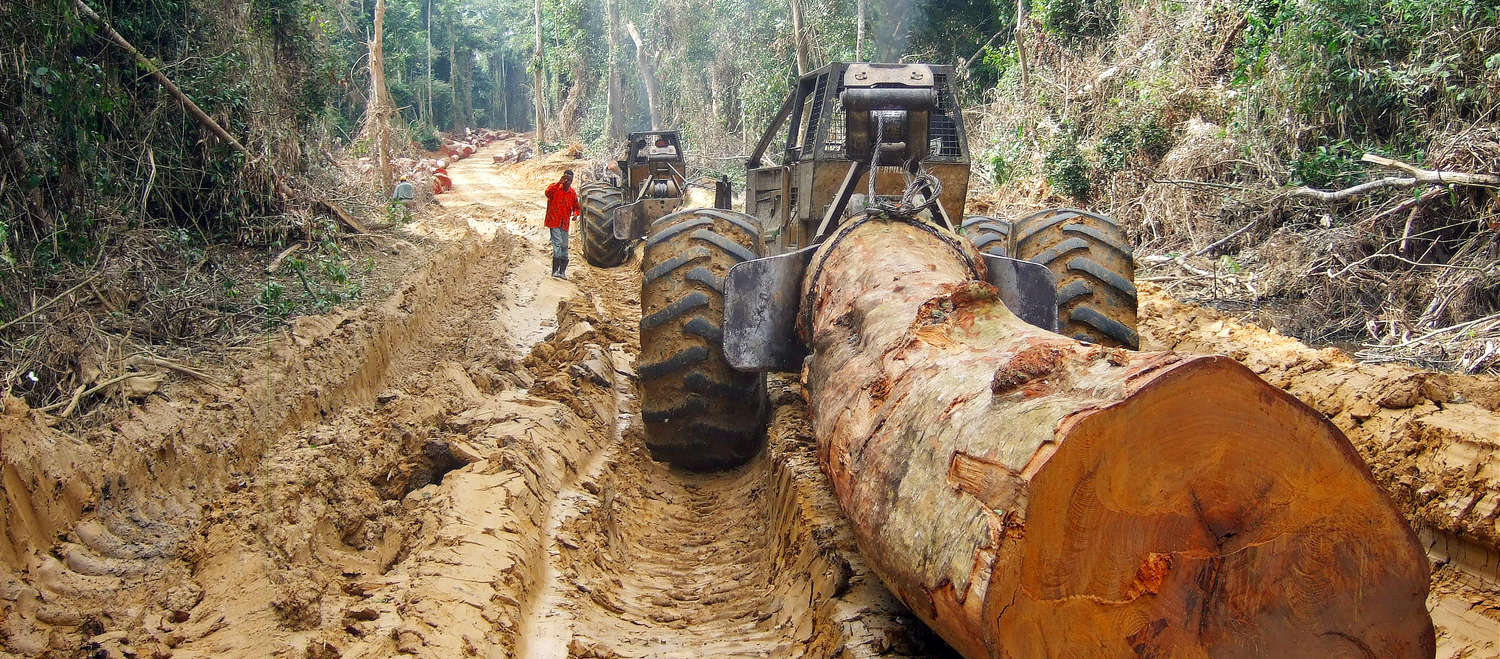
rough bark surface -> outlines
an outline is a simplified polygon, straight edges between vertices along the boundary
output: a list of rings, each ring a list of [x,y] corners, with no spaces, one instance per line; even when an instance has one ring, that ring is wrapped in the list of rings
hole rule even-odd
[[[534,33],[535,43],[533,64],[533,88],[532,92],[534,105],[535,138],[538,143],[546,141],[546,121],[544,105],[543,63],[544,57],[542,35],[541,6],[540,0],[534,0],[533,4],[534,14]]]
[[[1088,345],[1026,326],[969,269],[957,248],[906,223],[848,224],[826,243],[810,279],[812,353],[803,374],[821,460],[866,556],[890,588],[956,649],[968,656],[1433,656],[1435,637],[1424,603],[1428,588],[1428,566],[1416,539],[1341,433],[1321,416],[1228,358],[1140,352]]]
[[[643,38],[633,22],[627,22],[626,26],[635,48],[636,57],[646,95],[648,114],[652,130],[661,130],[660,118],[657,107],[658,87],[654,66],[654,56],[646,52]]]

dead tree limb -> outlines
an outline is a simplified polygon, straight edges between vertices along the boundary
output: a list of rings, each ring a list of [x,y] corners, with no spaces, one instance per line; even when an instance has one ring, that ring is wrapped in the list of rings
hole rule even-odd
[[[1489,187],[1500,187],[1500,176],[1489,174],[1479,174],[1422,169],[1406,163],[1382,157],[1375,154],[1367,153],[1362,156],[1362,161],[1406,172],[1419,183]]]
[[[103,33],[114,43],[132,55],[140,66],[151,74],[171,95],[175,97],[198,122],[236,150],[245,155],[248,162],[256,157],[236,138],[205,112],[170,79],[166,76],[154,62],[139,51],[82,0],[73,0],[80,13],[97,23]],[[315,202],[327,209],[349,228],[361,233],[367,233],[366,229],[346,212],[331,201],[319,198]],[[273,175],[272,180],[279,193],[290,199],[300,198],[283,180]]]
[[[807,332],[813,351],[802,372],[820,458],[866,558],[894,593],[965,656],[1217,656],[1246,652],[1276,655],[1433,656],[1434,631],[1424,603],[1428,588],[1427,561],[1414,534],[1342,434],[1322,416],[1226,357],[1134,352],[1085,344],[1025,325],[997,300],[995,290],[965,264],[979,258],[906,223],[848,223],[822,246],[803,290],[811,292]]]
[[[1408,176],[1389,176],[1336,191],[1323,191],[1308,187],[1299,187],[1288,193],[1291,197],[1307,198],[1327,203],[1352,199],[1386,187],[1409,188],[1418,185],[1456,185],[1480,187],[1500,187],[1500,176],[1495,175],[1421,169],[1409,164],[1367,153],[1362,156],[1361,161],[1404,172]]]

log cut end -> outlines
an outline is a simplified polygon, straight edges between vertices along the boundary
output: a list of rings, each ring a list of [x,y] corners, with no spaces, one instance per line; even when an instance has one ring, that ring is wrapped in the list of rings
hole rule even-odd
[[[1201,357],[1129,381],[1124,401],[1071,415],[1058,424],[1050,457],[1044,450],[1028,469],[1031,484],[1023,531],[1007,534],[990,575],[983,613],[991,654],[1092,653],[1147,656],[1206,653],[1213,656],[1433,656],[1435,635],[1424,605],[1428,584],[1427,564],[1415,537],[1341,433],[1317,413],[1227,358]]]

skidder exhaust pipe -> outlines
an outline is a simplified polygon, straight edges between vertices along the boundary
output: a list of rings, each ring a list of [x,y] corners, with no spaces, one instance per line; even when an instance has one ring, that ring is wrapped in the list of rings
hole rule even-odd
[[[1424,605],[1428,587],[1427,562],[1414,535],[1342,434],[1319,414],[1227,358],[1143,352],[1083,343],[1028,325],[999,302],[971,245],[956,246],[908,220],[847,222],[817,251],[803,281],[803,333],[812,351],[802,371],[820,457],[868,560],[893,592],[967,657],[1030,656],[1311,656],[1432,657],[1435,652],[1433,626]]]

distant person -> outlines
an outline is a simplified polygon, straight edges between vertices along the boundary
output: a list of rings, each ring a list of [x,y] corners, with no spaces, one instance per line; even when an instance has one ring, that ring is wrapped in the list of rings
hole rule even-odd
[[[410,181],[408,176],[404,175],[400,178],[392,194],[392,199],[402,205],[403,209],[403,220],[410,218],[410,208],[414,200],[414,188]]]
[[[580,215],[581,211],[576,193],[571,187],[573,176],[572,170],[565,170],[560,180],[548,186],[545,191],[547,203],[544,225],[549,229],[551,244],[553,249],[552,268],[552,277],[566,279],[566,269],[568,261],[568,235],[571,219]]]

